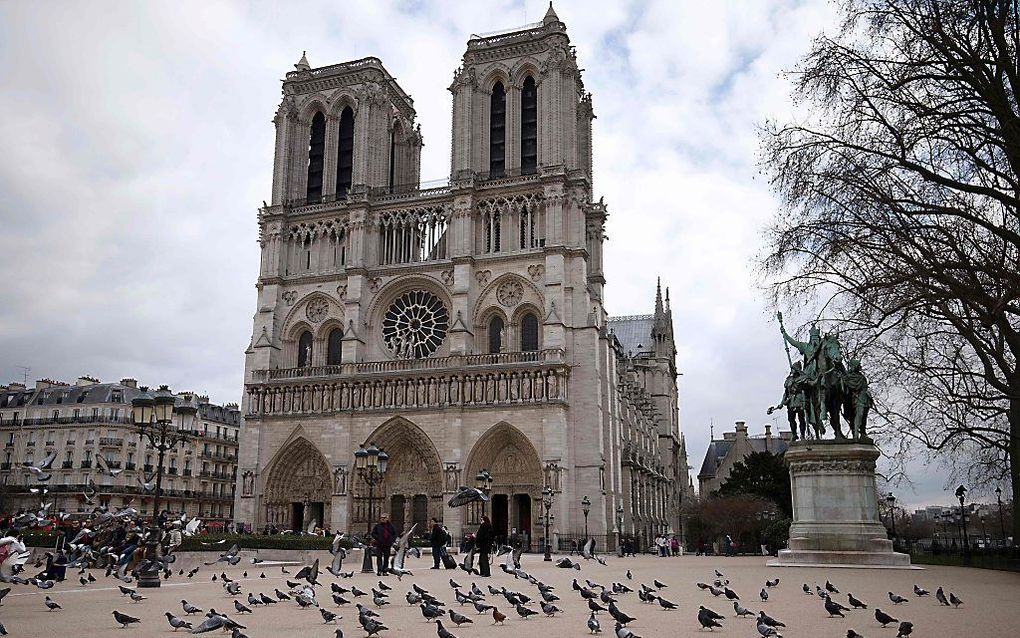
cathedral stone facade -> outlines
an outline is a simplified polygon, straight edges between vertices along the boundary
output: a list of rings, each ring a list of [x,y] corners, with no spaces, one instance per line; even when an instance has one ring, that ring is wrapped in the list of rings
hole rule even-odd
[[[388,472],[374,492],[373,512],[388,511],[399,528],[439,516],[456,536],[478,523],[478,508],[448,508],[448,498],[485,468],[494,477],[489,511],[499,535],[516,529],[537,540],[543,535],[542,490],[554,490],[552,530],[559,536],[583,533],[582,496],[592,499],[588,527],[613,545],[619,532],[641,536],[680,530],[680,501],[691,490],[678,420],[675,351],[668,298],[657,291],[654,315],[610,318],[604,307],[603,243],[607,208],[592,191],[592,106],[563,23],[550,8],[542,22],[469,40],[462,65],[454,74],[451,173],[447,185],[426,188],[418,179],[422,139],[412,100],[375,57],[312,69],[304,56],[283,81],[283,99],[275,116],[276,144],[271,203],[258,212],[262,258],[253,335],[246,355],[244,412],[234,518],[247,526],[303,529],[314,520],[333,529],[363,532],[369,524],[369,490],[354,469],[354,450],[371,442],[389,454]]]

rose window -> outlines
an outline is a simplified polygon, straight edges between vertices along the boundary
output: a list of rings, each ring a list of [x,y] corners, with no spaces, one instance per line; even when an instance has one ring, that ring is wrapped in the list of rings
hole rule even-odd
[[[383,340],[388,349],[396,356],[402,358],[422,358],[433,354],[439,347],[445,338],[449,323],[449,314],[443,302],[433,294],[423,290],[412,290],[398,297],[388,308],[383,318],[382,329]]]

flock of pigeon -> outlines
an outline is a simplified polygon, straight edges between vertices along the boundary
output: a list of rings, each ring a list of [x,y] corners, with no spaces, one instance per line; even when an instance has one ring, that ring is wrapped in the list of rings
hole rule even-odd
[[[317,561],[300,569],[292,578],[284,566],[280,573],[287,588],[271,587],[271,593],[244,591],[247,569],[237,581],[221,571],[210,579],[221,584],[227,601],[221,605],[202,607],[182,598],[179,610],[164,612],[168,629],[196,634],[219,631],[235,638],[246,638],[245,617],[279,605],[294,605],[305,610],[316,609],[323,623],[336,625],[345,609],[357,610],[357,621],[366,638],[388,631],[384,615],[390,605],[416,606],[425,620],[434,623],[438,638],[457,638],[454,632],[484,620],[500,626],[514,615],[524,622],[534,616],[556,617],[567,605],[553,586],[521,569],[521,551],[503,546],[496,555],[502,572],[513,577],[514,587],[487,585],[484,590],[474,582],[463,584],[450,577],[448,593],[433,593],[413,582],[403,596],[381,579],[365,591],[352,583],[345,587],[339,583],[355,575],[341,570],[345,554],[335,537],[332,550],[334,558],[326,571],[338,579],[328,583],[328,600]],[[612,630],[616,638],[641,638],[629,627],[637,622],[636,606],[654,607],[669,613],[680,609],[680,604],[670,599],[668,584],[653,578],[651,585],[636,582],[629,568],[619,581],[603,584],[589,578],[572,578],[570,598],[575,592],[588,611],[585,627],[591,636]],[[913,624],[870,605],[847,591],[845,604],[836,599],[839,589],[828,580],[824,586],[803,584],[803,594],[819,598],[828,617],[843,617],[871,608],[880,627],[895,626],[898,638],[907,638],[913,634]],[[750,610],[722,572],[716,570],[713,582],[698,582],[696,586],[714,599],[731,603],[735,619],[753,618],[759,637],[780,638],[786,624],[765,612]],[[147,597],[128,585],[131,579],[121,576],[118,588],[124,604],[111,612],[116,624],[126,628],[144,622],[140,615],[123,610],[143,607]],[[696,613],[701,630],[725,629],[729,617],[701,604]],[[404,565],[412,529],[399,540],[393,573],[399,578],[414,575]],[[236,545],[204,565],[237,565],[242,557]],[[939,605],[956,608],[964,602],[939,586],[934,596]],[[780,578],[767,580],[757,596],[763,606],[780,586]],[[78,575],[81,587],[88,587],[97,581],[90,567],[83,564]],[[466,554],[458,567],[470,576],[479,574],[473,565],[474,554]],[[893,608],[908,608],[909,599],[890,591],[887,596]],[[580,570],[582,564],[565,557],[554,563],[559,568]],[[605,559],[595,555],[591,544],[584,547],[583,556],[605,566]],[[49,595],[43,601],[48,611],[59,611],[62,606]],[[913,594],[916,599],[931,598],[928,591],[914,584]],[[848,629],[846,638],[864,638],[855,629]],[[188,570],[186,578],[194,578],[202,566]],[[334,638],[344,638],[344,631],[337,625]],[[27,581],[44,589],[54,584]],[[11,590],[0,589],[0,601]],[[109,567],[106,576],[119,577]],[[263,570],[255,581],[268,578]],[[253,566],[265,562],[252,557]],[[0,636],[7,632],[0,623]],[[593,565],[591,571],[606,571]]]

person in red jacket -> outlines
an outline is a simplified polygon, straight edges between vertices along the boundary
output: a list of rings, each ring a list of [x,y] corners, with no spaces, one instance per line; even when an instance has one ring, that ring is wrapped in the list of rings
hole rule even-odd
[[[373,528],[371,534],[372,542],[377,558],[377,576],[383,576],[388,572],[389,566],[390,551],[397,538],[397,531],[389,519],[388,513],[384,512],[380,516],[380,520]]]

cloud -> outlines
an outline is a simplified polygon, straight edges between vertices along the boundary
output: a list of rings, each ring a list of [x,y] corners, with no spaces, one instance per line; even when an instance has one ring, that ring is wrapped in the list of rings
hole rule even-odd
[[[6,77],[0,93],[0,193],[0,266],[4,275],[4,300],[0,310],[0,376],[19,379],[19,365],[32,366],[31,376],[71,379],[87,372],[109,380],[127,376],[209,393],[216,402],[240,400],[244,348],[250,336],[258,261],[256,207],[269,195],[274,137],[271,119],[280,98],[279,80],[305,49],[313,66],[376,55],[414,100],[425,139],[422,179],[443,178],[449,171],[451,97],[447,89],[470,35],[540,20],[547,5],[534,0],[467,3],[449,0],[348,3],[0,3],[0,61]],[[776,203],[755,168],[756,126],[766,118],[789,114],[788,86],[779,73],[794,66],[815,35],[834,24],[833,7],[826,0],[718,2],[642,0],[633,2],[556,2],[577,50],[587,89],[595,95],[595,196],[605,196],[610,212],[606,253],[607,304],[613,315],[650,312],[657,275],[670,287],[680,355],[681,417],[692,465],[700,466],[711,419],[719,432],[740,417],[758,432],[781,388],[785,359],[750,263]],[[936,499],[936,479],[927,479],[916,500]]]

